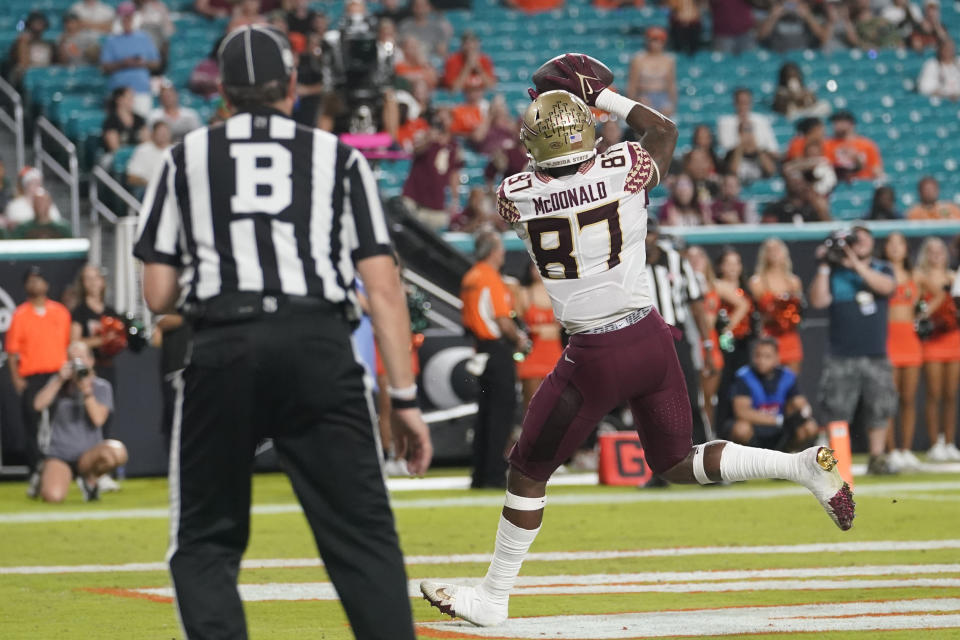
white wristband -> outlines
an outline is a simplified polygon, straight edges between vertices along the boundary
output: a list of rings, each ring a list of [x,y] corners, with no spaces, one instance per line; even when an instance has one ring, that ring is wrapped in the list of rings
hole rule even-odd
[[[399,400],[416,400],[418,388],[416,384],[413,384],[408,387],[399,389],[388,386],[387,389],[388,396],[392,399]]]
[[[597,96],[595,103],[596,107],[617,116],[618,118],[625,119],[633,108],[638,103],[605,87]]]
[[[818,268],[818,273],[822,275],[830,275],[831,271],[831,267],[828,265],[823,264],[825,265],[820,265]]]

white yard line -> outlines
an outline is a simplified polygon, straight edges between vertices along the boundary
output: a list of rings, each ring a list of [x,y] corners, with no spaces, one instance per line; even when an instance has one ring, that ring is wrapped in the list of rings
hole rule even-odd
[[[591,595],[637,593],[677,593],[834,590],[859,590],[883,588],[960,588],[960,578],[902,578],[838,580],[834,579],[802,579],[675,582],[666,582],[642,584],[625,582],[621,576],[600,575],[596,576],[554,576],[535,578],[519,578],[512,596],[555,595]],[[239,590],[242,600],[247,601],[335,600],[338,596],[332,584],[327,582],[291,583],[240,584]],[[130,588],[132,593],[168,598],[174,597],[171,587]],[[444,578],[442,581],[462,585],[480,584],[481,578]],[[410,580],[408,586],[408,595],[413,598],[421,597],[418,580]],[[821,575],[828,570],[822,568]]]
[[[929,599],[758,607],[747,607],[594,615],[576,615],[515,618],[495,627],[477,628],[463,622],[419,623],[418,634],[425,638],[450,636],[432,635],[431,631],[454,633],[460,637],[529,639],[546,637],[562,640],[596,640],[682,636],[742,635],[752,633],[779,633],[804,632],[955,628],[960,627],[960,598]]]
[[[807,554],[836,553],[926,551],[960,549],[960,539],[919,541],[862,541],[842,543],[822,543],[783,545],[686,547],[604,551],[533,552],[527,555],[525,562],[588,561],[656,557],[678,557],[712,555]],[[159,562],[144,563],[18,566],[0,567],[0,575],[26,575],[72,573],[97,573],[166,571],[166,564]],[[446,565],[468,563],[489,563],[492,554],[446,554],[442,555],[412,555],[405,558],[406,565]],[[317,558],[277,558],[273,559],[246,559],[241,565],[244,570],[321,567],[323,563]],[[836,575],[871,575],[861,573]],[[918,567],[943,565],[915,565]],[[717,571],[708,573],[717,576]]]
[[[653,502],[706,502],[719,500],[766,499],[810,494],[805,488],[789,484],[777,487],[760,489],[725,487],[695,490],[656,490],[629,492],[614,492],[606,491],[555,495],[551,495],[547,503],[551,506],[594,504],[627,504]],[[0,525],[9,524],[62,522],[126,519],[163,519],[169,517],[167,508],[95,510],[25,512],[0,514]],[[960,491],[960,481],[943,481],[939,482],[893,482],[864,485],[855,490],[857,496],[901,498],[916,492],[945,491]],[[393,499],[393,509],[434,508],[492,507],[503,506],[502,495],[474,495],[461,497],[404,499]],[[254,505],[251,512],[258,515],[270,515],[302,512],[298,503]]]

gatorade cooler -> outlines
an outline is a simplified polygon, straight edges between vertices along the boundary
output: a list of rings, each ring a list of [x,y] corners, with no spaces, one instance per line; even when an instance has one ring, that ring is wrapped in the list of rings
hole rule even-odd
[[[646,463],[644,451],[641,445],[638,434],[634,431],[621,431],[612,433],[606,433],[598,436],[599,448],[599,482],[604,485],[627,486],[639,486],[644,484],[654,475]]]

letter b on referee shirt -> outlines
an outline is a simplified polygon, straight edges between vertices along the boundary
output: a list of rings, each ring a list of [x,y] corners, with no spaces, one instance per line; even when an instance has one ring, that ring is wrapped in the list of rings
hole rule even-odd
[[[236,194],[231,197],[231,210],[236,214],[256,213],[279,214],[292,204],[292,153],[278,143],[267,143],[234,143],[230,145],[230,153],[235,163],[236,181]]]

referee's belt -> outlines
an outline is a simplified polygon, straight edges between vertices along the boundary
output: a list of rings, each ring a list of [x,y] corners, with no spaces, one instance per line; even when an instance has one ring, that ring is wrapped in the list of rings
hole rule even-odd
[[[220,295],[205,301],[184,304],[183,315],[198,329],[249,321],[292,316],[292,315],[326,313],[338,317],[347,318],[346,306],[315,297],[250,293],[234,293]]]

